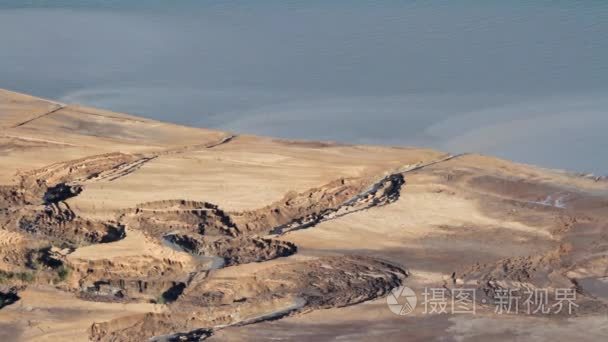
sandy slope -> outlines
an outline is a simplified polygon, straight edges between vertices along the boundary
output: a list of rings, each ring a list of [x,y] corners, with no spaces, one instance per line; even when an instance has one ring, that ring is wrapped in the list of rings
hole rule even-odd
[[[331,339],[362,340],[379,339],[508,340],[530,336],[537,340],[554,340],[571,336],[581,340],[597,340],[608,335],[605,329],[608,297],[608,182],[477,155],[463,155],[444,161],[445,153],[426,149],[339,145],[332,143],[288,141],[184,127],[75,105],[66,105],[0,90],[0,270],[15,274],[0,283],[0,294],[16,293],[21,299],[0,309],[0,340],[139,340],[178,332],[218,340],[246,340],[268,338],[307,340]],[[386,307],[385,294],[403,282],[419,294],[427,287],[466,286],[480,292],[477,315],[425,315],[420,306],[408,316],[396,316]],[[498,288],[528,287],[577,289],[579,310],[572,316],[497,315],[482,298],[489,300]],[[213,261],[221,257],[232,266],[208,270],[223,265]],[[291,315],[276,321],[259,322],[275,315]],[[59,201],[42,203],[54,190]],[[23,272],[34,274],[33,279],[19,279]],[[168,244],[166,237],[172,234],[181,237]],[[69,275],[57,276],[63,267],[70,269]],[[65,183],[72,190],[54,188]],[[39,267],[32,269],[32,257]]]

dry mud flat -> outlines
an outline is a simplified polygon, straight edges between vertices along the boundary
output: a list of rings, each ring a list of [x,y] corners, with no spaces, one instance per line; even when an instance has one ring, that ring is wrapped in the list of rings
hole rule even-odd
[[[60,105],[22,95],[0,91],[1,128],[0,145],[0,192],[0,340],[141,341],[242,340],[280,338],[295,340],[346,338],[354,340],[385,339],[510,340],[530,334],[541,341],[579,329],[579,340],[594,340],[608,335],[601,327],[608,312],[608,184],[600,177],[583,177],[475,155],[451,155],[422,149],[390,148],[276,140],[181,127],[123,115],[69,105]],[[408,316],[395,316],[388,308],[384,297],[403,284],[421,293],[424,287],[475,289],[479,315],[475,317],[454,315],[424,315],[419,307]],[[575,290],[577,310],[572,316],[545,316],[497,315],[489,304],[500,291],[512,289]],[[567,328],[555,329],[559,322],[568,322]]]
[[[382,296],[402,283],[408,273],[402,268],[369,257],[339,256],[309,260],[285,262],[278,270],[243,271],[240,276],[228,281],[211,271],[224,267],[263,262],[297,253],[297,246],[290,242],[259,236],[310,227],[339,213],[346,214],[350,208],[360,209],[385,204],[396,199],[403,183],[403,177],[384,177],[373,185],[363,179],[343,179],[300,193],[289,193],[283,199],[257,210],[228,213],[212,203],[181,200],[166,200],[142,203],[135,208],[119,211],[113,220],[100,221],[83,218],[73,211],[67,201],[80,195],[88,183],[128,175],[113,170],[130,170],[134,160],[142,160],[122,153],[114,153],[63,162],[21,174],[19,184],[3,192],[4,218],[3,230],[19,236],[25,241],[35,239],[40,248],[31,248],[26,245],[5,252],[14,253],[9,272],[3,281],[14,286],[2,293],[3,305],[13,304],[18,298],[16,286],[26,287],[27,282],[51,285],[73,293],[82,300],[123,303],[146,302],[167,304],[166,312],[142,314],[92,324],[89,338],[100,341],[139,340],[161,336],[168,338],[202,338],[211,334],[216,329],[238,324],[246,324],[308,310],[345,306]],[[119,254],[109,257],[115,246],[135,233],[148,242],[147,251],[168,249],[172,252],[129,255]],[[32,280],[14,276],[37,270]],[[96,254],[86,250],[97,248]],[[95,260],[86,257],[95,254]]]

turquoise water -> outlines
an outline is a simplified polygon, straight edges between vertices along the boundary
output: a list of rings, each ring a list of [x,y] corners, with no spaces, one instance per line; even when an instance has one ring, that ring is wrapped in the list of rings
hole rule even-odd
[[[186,124],[286,137],[397,145],[423,145],[455,152],[471,151],[493,154],[519,161],[572,170],[608,174],[608,140],[605,136],[608,126],[608,3],[604,1],[307,1],[64,1],[0,1],[0,87]]]

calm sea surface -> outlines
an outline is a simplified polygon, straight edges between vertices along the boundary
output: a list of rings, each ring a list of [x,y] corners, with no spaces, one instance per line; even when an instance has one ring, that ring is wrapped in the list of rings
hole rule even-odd
[[[473,151],[549,167],[608,174],[608,1],[472,1],[162,1],[158,0],[86,1],[81,0],[47,1],[0,0],[0,87],[185,124],[282,137],[333,140],[356,143],[427,146],[453,152]]]

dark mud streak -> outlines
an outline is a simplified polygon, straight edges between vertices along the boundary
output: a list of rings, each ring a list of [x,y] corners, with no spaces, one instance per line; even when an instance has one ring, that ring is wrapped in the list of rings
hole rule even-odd
[[[357,291],[357,287],[362,285],[352,285],[349,280],[342,280],[348,283],[343,284],[348,289],[352,286],[354,292],[349,296],[340,299],[341,292],[335,293],[336,296],[332,296],[318,289],[307,287],[297,290],[298,294],[293,304],[288,307],[265,313],[239,321],[223,325],[217,325],[201,328],[212,334],[224,329],[278,320],[296,313],[305,313],[316,310],[333,307],[342,307],[356,305],[369,300],[382,297],[394,288],[402,285],[404,280],[409,276],[409,272],[396,264],[383,260],[375,259],[376,266],[382,266],[386,274],[382,281],[375,281],[370,278],[366,279],[369,293],[362,293]],[[336,285],[327,280],[331,278],[327,273],[327,269],[312,265],[311,273],[319,272],[312,277],[322,283],[326,282],[332,289],[334,285],[340,288],[340,284]],[[169,341],[167,337],[184,336],[202,329],[198,329],[187,333],[181,333],[154,337],[149,341]],[[272,278],[272,274],[264,273],[256,276],[266,279],[266,277]],[[298,282],[298,278],[292,279],[286,277],[287,282]],[[360,265],[356,260],[352,259],[353,265]],[[371,261],[370,259],[359,260],[364,263]],[[358,279],[352,279],[357,284]],[[186,302],[192,298],[185,298]],[[363,270],[366,266],[360,266]],[[368,268],[373,265],[367,264]],[[323,295],[319,296],[320,291]],[[353,271],[357,274],[361,273]]]
[[[47,188],[46,192],[44,193],[43,198],[44,204],[48,205],[63,202],[68,199],[74,197],[78,196],[83,190],[82,186],[76,185],[71,185],[64,183],[60,183],[53,186]]]
[[[20,123],[13,126],[12,128],[15,128],[20,127],[29,123],[36,120],[46,116],[57,112],[67,107],[68,106],[62,105],[57,105],[59,106],[55,108],[38,116]]]
[[[461,154],[451,155],[451,154],[437,160],[432,161],[406,170],[401,173],[407,173],[417,171],[425,168],[429,166],[435,165],[441,163],[465,156],[471,154],[469,153],[459,153]]]
[[[0,291],[0,309],[1,309],[16,302],[21,299],[20,298],[16,291],[12,289],[6,292],[4,292]]]
[[[176,301],[182,294],[187,285],[186,283],[182,282],[178,282],[170,288],[164,292],[161,295],[167,304],[168,303]]]
[[[89,176],[83,179],[76,180],[76,182],[83,183],[94,180],[101,180],[114,181],[137,171],[147,163],[162,156],[169,155],[179,154],[198,149],[209,149],[228,143],[238,136],[235,135],[231,135],[215,143],[202,145],[190,145],[174,148],[152,153],[148,155],[129,163],[123,163],[115,166],[109,169],[103,170]]]
[[[140,169],[145,164],[159,157],[156,155],[154,156],[143,157],[134,161],[130,163],[124,163],[116,166],[109,170],[104,170],[103,172],[111,172],[116,171],[116,173],[107,175],[101,177],[101,172],[99,174],[89,176],[84,182],[91,180],[103,180],[114,181],[118,179],[133,173]]]
[[[269,232],[274,235],[283,235],[291,231],[306,229],[317,225],[322,222],[339,218],[354,213],[372,208],[386,205],[394,202],[398,200],[403,187],[406,183],[404,174],[421,170],[421,169],[467,155],[469,153],[463,153],[454,155],[448,155],[442,158],[391,174],[374,183],[371,187],[335,208],[328,208],[319,213],[295,219],[289,223],[272,228]],[[375,197],[380,190],[390,182],[388,192],[379,197]],[[364,203],[370,197],[374,197],[371,203]],[[361,207],[353,210],[347,210],[361,204]],[[343,213],[338,213],[343,209],[347,211]]]
[[[154,337],[148,340],[150,342],[177,342],[202,341],[209,337],[213,335],[213,329],[200,328],[202,329],[196,329],[189,332],[183,333],[177,333],[173,334]]]
[[[231,135],[229,136],[224,138],[218,142],[207,146],[205,147],[209,149],[214,148],[221,145],[226,144],[230,142],[238,137],[237,135]]]
[[[337,207],[326,209],[319,213],[309,216],[296,219],[289,223],[275,227],[270,230],[271,234],[278,235],[282,235],[292,231],[313,227],[322,222],[331,220],[374,207],[381,206],[395,202],[399,198],[402,187],[405,183],[405,179],[401,173],[395,173],[387,176],[375,183],[367,190],[355,196]],[[375,197],[380,190],[389,183],[388,192],[379,197]],[[358,204],[364,204],[361,208],[350,210],[347,209],[355,206]],[[370,197],[374,197],[370,203],[364,203]],[[342,209],[348,210],[346,213],[337,214]]]
[[[197,151],[207,149],[211,149],[224,144],[228,143],[232,141],[238,137],[237,135],[231,135],[226,137],[225,137],[216,142],[209,143],[203,144],[187,145],[168,149],[154,153],[156,157],[167,155],[175,155],[184,153],[192,151]]]
[[[301,311],[307,304],[306,300],[299,298],[299,301],[290,307],[273,312],[265,314],[232,324],[226,327],[244,326],[261,322],[276,321],[289,316],[293,314]]]

